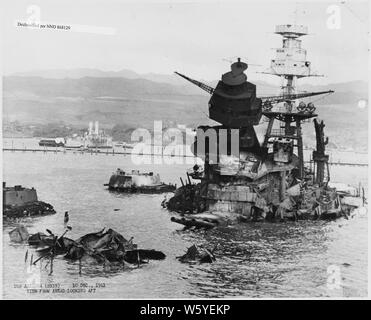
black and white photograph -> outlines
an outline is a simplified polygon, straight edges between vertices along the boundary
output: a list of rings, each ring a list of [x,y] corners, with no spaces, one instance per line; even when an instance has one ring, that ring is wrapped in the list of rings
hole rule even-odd
[[[302,0],[298,1],[154,0],[9,0],[1,2],[2,114],[2,201],[1,298],[8,300],[156,300],[162,307],[145,302],[135,311],[138,316],[173,318],[182,315],[228,315],[233,306],[222,300],[333,299],[368,299],[368,195],[369,42],[370,6],[367,0],[333,1]],[[181,309],[165,304],[172,300],[195,300]],[[212,305],[195,305],[199,299],[211,301]]]

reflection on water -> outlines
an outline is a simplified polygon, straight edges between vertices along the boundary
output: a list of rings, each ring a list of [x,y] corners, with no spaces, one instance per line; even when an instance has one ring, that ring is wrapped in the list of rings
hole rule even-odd
[[[80,276],[78,263],[68,262],[59,257],[54,260],[52,275],[48,275],[50,268],[45,261],[30,271],[36,273],[44,284],[59,284],[66,289],[76,282],[92,285],[104,283],[104,287],[99,287],[95,293],[27,294],[24,289],[15,288],[15,284],[25,284],[30,277],[29,266],[24,264],[25,253],[29,247],[23,244],[10,244],[8,233],[16,224],[12,222],[5,223],[3,239],[4,247],[4,295],[8,298],[109,298],[262,297],[360,296],[367,296],[367,216],[357,216],[349,220],[338,220],[333,222],[315,221],[304,221],[284,223],[251,223],[205,231],[181,231],[181,226],[170,222],[171,214],[159,206],[165,195],[120,194],[108,192],[103,184],[108,182],[109,176],[117,167],[158,172],[164,182],[179,183],[179,177],[184,176],[187,165],[143,165],[135,167],[128,156],[63,154],[14,153],[6,152],[2,154],[4,159],[4,179],[8,185],[20,184],[35,187],[41,200],[49,202],[55,207],[57,214],[45,217],[24,219],[22,223],[32,232],[43,231],[47,228],[60,235],[63,231],[63,212],[69,210],[72,229],[68,236],[75,239],[88,232],[99,231],[102,227],[113,228],[128,238],[134,235],[134,241],[142,248],[162,250],[167,256],[164,261],[152,261],[139,267],[131,265],[114,266],[83,263]],[[192,243],[211,249],[216,245],[216,262],[212,264],[182,264],[177,259]],[[333,182],[338,175],[342,179],[346,178],[348,183],[367,183],[367,168],[352,168],[347,173],[343,166],[337,174],[335,167],[332,173]],[[328,266],[337,266],[341,273],[341,287],[338,291],[328,290]]]

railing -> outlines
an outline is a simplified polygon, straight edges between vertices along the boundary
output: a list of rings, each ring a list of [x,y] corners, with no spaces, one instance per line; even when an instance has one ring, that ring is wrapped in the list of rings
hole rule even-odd
[[[270,135],[273,136],[281,136],[296,137],[296,130],[292,129],[289,129],[287,133],[286,130],[282,128],[280,129],[272,129]]]
[[[280,136],[286,135],[285,134],[285,130],[283,129],[272,129],[271,131],[271,135]]]
[[[275,29],[275,32],[278,33],[294,33],[303,34],[303,35],[308,33],[308,27],[300,25],[277,25]]]
[[[341,162],[339,159],[336,163],[336,161],[329,161],[328,164],[330,166],[347,166],[364,167],[368,167],[368,163],[359,163],[345,162]],[[313,160],[309,161],[304,161],[304,163],[309,164],[313,163]]]
[[[314,114],[312,113],[316,110],[310,111],[309,110],[299,111],[297,108],[297,106],[291,106],[293,107],[287,106],[276,106],[269,108],[269,106],[264,106],[263,104],[263,112],[271,112],[286,113],[299,114],[297,113],[304,114]]]

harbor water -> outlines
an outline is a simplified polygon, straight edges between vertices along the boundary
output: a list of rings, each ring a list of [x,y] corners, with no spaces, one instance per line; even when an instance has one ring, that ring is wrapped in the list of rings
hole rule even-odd
[[[180,184],[179,177],[184,177],[189,164],[147,164],[135,165],[129,155],[64,153],[20,152],[3,152],[3,177],[8,186],[19,184],[37,189],[39,199],[52,204],[58,212],[54,215],[35,218],[26,218],[20,221],[3,222],[3,290],[5,298],[49,299],[58,298],[220,298],[277,297],[355,297],[367,295],[367,214],[359,214],[347,220],[342,218],[335,221],[305,221],[278,223],[247,223],[205,231],[182,231],[182,226],[170,222],[171,214],[160,205],[165,195],[122,194],[109,192],[105,186],[111,174],[118,168],[129,170],[134,169],[159,173],[163,182]],[[78,263],[71,263],[59,257],[54,260],[53,273],[49,276],[49,267],[45,267],[46,262],[33,268],[24,262],[26,253],[37,255],[25,244],[10,243],[8,232],[21,222],[32,233],[51,229],[56,235],[64,232],[63,220],[65,211],[69,211],[71,231],[66,236],[75,239],[87,233],[99,231],[104,227],[114,229],[129,239],[132,235],[140,248],[161,250],[167,255],[164,261],[151,261],[147,264],[122,268],[83,263],[80,275]],[[332,166],[331,171],[332,181],[356,185],[360,182],[367,189],[367,167]],[[217,243],[216,262],[211,264],[182,264],[176,258],[184,253],[193,243],[211,250]],[[29,291],[25,286],[35,274],[44,288],[61,288],[54,292]],[[85,290],[69,290],[75,283],[80,288],[85,286],[97,288],[92,292]]]

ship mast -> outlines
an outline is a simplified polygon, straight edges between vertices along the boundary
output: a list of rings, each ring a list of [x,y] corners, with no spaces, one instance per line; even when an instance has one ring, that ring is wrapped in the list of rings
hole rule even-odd
[[[297,153],[299,161],[299,177],[304,178],[304,163],[303,146],[302,129],[301,125],[303,121],[316,117],[314,104],[301,102],[296,107],[295,102],[296,99],[322,94],[331,93],[334,91],[298,93],[296,89],[296,81],[300,78],[320,75],[312,73],[310,60],[309,62],[306,56],[307,52],[301,45],[301,37],[308,34],[308,28],[302,25],[294,25],[288,24],[276,26],[275,33],[283,36],[282,47],[276,49],[276,57],[271,62],[270,69],[266,73],[276,75],[282,78],[284,83],[282,87],[282,95],[277,97],[265,97],[263,108],[263,115],[268,118],[268,127],[263,144],[263,148],[268,148],[268,144],[273,144],[284,139],[288,139],[296,141]],[[274,120],[279,120],[281,124],[279,129],[273,129]],[[284,101],[283,106],[279,105],[273,105]]]
[[[297,94],[296,85],[296,80],[303,77],[318,76],[322,76],[311,72],[311,63],[306,59],[307,52],[301,45],[301,39],[299,38],[308,34],[308,27],[301,25],[294,25],[288,24],[286,25],[280,25],[276,26],[275,33],[281,35],[283,38],[281,48],[276,48],[276,58],[272,60],[270,68],[266,73],[276,75],[283,78],[284,85],[282,87],[282,95],[288,95],[287,103],[289,108],[293,106],[293,100],[289,97]],[[308,93],[309,96],[314,94]]]
[[[276,58],[271,61],[270,69],[266,73],[276,75],[282,78],[284,83],[281,94],[273,96],[255,97],[262,102],[262,113],[268,120],[268,125],[262,148],[263,153],[268,154],[269,145],[277,146],[292,141],[297,143],[293,146],[297,148],[299,178],[304,178],[304,163],[302,129],[301,125],[303,121],[318,117],[314,112],[316,108],[311,101],[307,104],[302,101],[297,105],[295,103],[296,100],[312,96],[333,93],[334,91],[309,92],[299,93],[296,89],[296,82],[299,78],[322,75],[314,74],[311,70],[311,63],[307,59],[306,54],[306,50],[302,48],[300,37],[307,35],[308,31],[307,27],[300,25],[292,25],[288,24],[276,26],[275,33],[283,36],[282,47],[276,49]],[[259,117],[253,115],[250,119],[237,114],[235,109],[230,115],[229,110],[225,110],[215,113],[216,108],[210,108],[210,118],[230,127],[244,127],[258,124]],[[218,88],[213,88],[201,82],[188,77],[180,73],[174,72],[178,75],[212,95],[210,107],[218,94]],[[313,159],[321,170],[325,166],[321,164],[326,157],[324,153],[319,159],[317,153],[313,155]],[[279,129],[273,129],[274,121],[279,120],[280,124]],[[317,181],[320,185],[323,181],[320,181],[324,175],[319,172]],[[243,63],[239,60],[231,66],[238,66]],[[228,104],[224,105],[222,104],[221,109],[226,108]],[[226,76],[225,81],[229,81]]]

